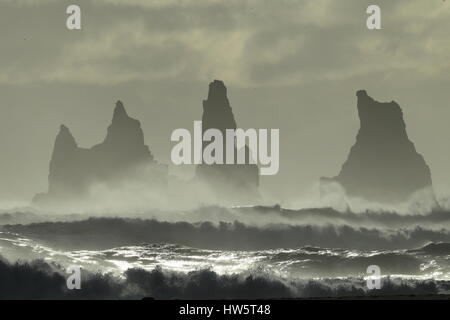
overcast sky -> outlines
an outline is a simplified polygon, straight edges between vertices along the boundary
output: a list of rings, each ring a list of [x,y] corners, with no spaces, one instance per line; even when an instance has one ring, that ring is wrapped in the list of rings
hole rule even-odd
[[[141,121],[147,143],[159,162],[169,163],[171,130],[184,127],[192,130],[193,121],[201,119],[202,100],[206,98],[209,82],[217,78],[225,82],[238,127],[280,128],[280,170],[277,176],[262,177],[262,192],[284,202],[307,197],[320,176],[333,176],[337,174],[355,140],[358,126],[355,91],[363,88],[377,101],[397,101],[403,109],[409,135],[430,166],[438,193],[450,190],[450,68],[450,2],[441,0],[391,1],[335,0],[126,0],[65,1],[57,0],[0,0],[0,202],[31,199],[34,194],[46,190],[49,161],[55,136],[61,123],[67,124],[81,147],[89,147],[103,140],[116,100],[122,100],[130,115]],[[66,7],[71,4],[79,4],[82,11],[82,30],[72,31],[66,29]],[[369,4],[379,4],[382,11],[382,30],[369,31],[366,27],[366,9]]]

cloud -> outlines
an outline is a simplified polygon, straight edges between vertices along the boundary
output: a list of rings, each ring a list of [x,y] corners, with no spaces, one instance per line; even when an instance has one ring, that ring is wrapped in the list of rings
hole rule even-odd
[[[235,67],[238,62],[245,41],[246,35],[241,32],[218,33],[211,30],[191,29],[175,32],[162,33],[149,31],[143,21],[115,25],[93,38],[67,45],[61,59],[54,68],[45,75],[45,81],[54,82],[75,82],[108,85],[112,85],[135,81],[146,81],[174,79],[188,79],[190,76],[192,81],[208,81],[212,75],[220,72],[222,76],[232,80],[239,80],[238,71]]]
[[[103,0],[92,3],[81,1],[84,28],[78,34],[64,30],[64,24],[50,29],[47,22],[48,37],[54,40],[51,62],[41,53],[36,54],[30,45],[27,52],[18,63],[4,68],[0,80],[4,83],[67,82],[109,85],[139,81],[178,79],[203,82],[216,77],[224,79],[230,84],[243,86],[296,85],[326,80],[335,81],[382,73],[394,77],[396,73],[418,74],[431,77],[447,72],[450,67],[449,53],[450,46],[446,40],[450,12],[444,4],[403,1],[382,3],[383,31],[368,31],[365,27],[365,3],[326,1],[195,1],[181,0],[159,1],[131,1]],[[26,5],[38,11],[44,21],[63,20],[64,13],[56,10],[59,6],[56,1],[46,1],[42,9],[35,9],[33,1],[7,2],[7,9],[18,13],[17,9]],[[39,37],[38,29],[29,31],[32,37]],[[6,47],[15,40],[11,38],[6,40]]]

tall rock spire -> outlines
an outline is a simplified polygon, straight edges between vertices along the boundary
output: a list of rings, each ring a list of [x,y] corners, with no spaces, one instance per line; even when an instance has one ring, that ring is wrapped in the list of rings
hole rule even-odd
[[[68,128],[68,127],[63,124],[60,127],[60,128],[59,132],[55,140],[55,145],[54,150],[57,151],[62,150],[75,149],[77,148],[77,144],[75,139]]]
[[[259,175],[257,165],[247,164],[212,164],[213,165],[202,164],[197,167],[196,172],[196,178],[207,183],[218,196],[222,200],[236,204],[244,202],[252,202],[259,198],[258,188],[259,184]],[[220,130],[225,138],[226,129],[236,129],[237,125],[227,95],[227,89],[223,82],[219,80],[215,80],[209,84],[208,98],[203,101],[202,133],[211,128]],[[224,142],[223,159],[224,163],[226,158],[226,147]],[[246,158],[249,159],[249,151],[246,145]],[[205,148],[210,142],[203,142],[203,148]],[[235,157],[237,153],[235,149],[234,153]]]
[[[209,84],[208,99],[203,101],[203,116],[202,114],[203,131],[204,131],[210,128],[215,128],[221,130],[224,135],[226,129],[236,129],[236,122],[227,95],[227,89],[222,81],[218,80],[215,80]]]
[[[405,201],[415,192],[426,189],[432,193],[432,183],[430,170],[424,159],[416,150],[414,145],[408,137],[402,111],[399,105],[394,101],[385,103],[377,102],[369,96],[365,90],[359,90],[357,94],[357,106],[360,122],[360,128],[356,138],[356,142],[352,147],[348,156],[338,176],[331,178],[322,178],[322,184],[333,181],[338,183],[344,188],[347,195],[353,197],[357,197],[376,202],[393,204]]]
[[[58,193],[65,189],[63,181],[66,180],[74,182],[75,178],[70,177],[76,173],[74,165],[79,159],[78,155],[80,151],[78,147],[75,139],[68,128],[64,125],[61,125],[59,132],[56,137],[49,167],[50,168],[49,175],[49,183],[50,181],[49,190],[54,193]]]
[[[122,102],[121,101],[117,101],[113,114],[112,122],[111,123],[107,130],[107,135],[102,143],[93,147],[95,151],[110,155],[115,161],[121,162],[125,161],[133,163],[138,159],[144,161],[153,161],[153,156],[144,142],[144,136],[140,122],[136,119],[129,117]]]

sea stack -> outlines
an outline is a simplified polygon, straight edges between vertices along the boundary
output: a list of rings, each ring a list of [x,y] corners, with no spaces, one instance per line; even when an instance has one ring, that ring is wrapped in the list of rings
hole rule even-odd
[[[245,145],[246,160],[246,164],[205,164],[198,165],[196,169],[196,180],[207,184],[208,188],[217,195],[219,199],[225,202],[233,204],[252,203],[259,198],[258,185],[259,187],[259,175],[258,166],[254,164],[249,164],[250,153],[249,148]],[[213,128],[220,130],[225,137],[227,128],[235,130],[237,126],[227,95],[227,89],[223,82],[218,80],[215,80],[209,84],[208,98],[203,101],[202,130],[202,135],[207,130]],[[224,144],[223,157],[224,163],[226,158],[226,149]],[[207,145],[212,142],[203,142],[203,150]],[[236,160],[237,151],[235,148],[234,154]]]
[[[408,200],[412,195],[422,191],[435,201],[430,170],[423,157],[417,152],[413,143],[408,137],[402,111],[399,105],[394,101],[384,103],[378,102],[371,98],[364,89],[357,92],[357,106],[360,122],[360,128],[356,138],[356,142],[352,147],[348,156],[339,174],[333,178],[321,178],[321,193],[327,193],[328,184],[334,182],[342,186],[347,196],[364,199],[368,201],[387,204],[397,204]]]
[[[106,136],[103,142],[89,149],[79,147],[74,137],[66,126],[62,124],[56,138],[50,163],[48,180],[49,184],[48,192],[44,194],[38,194],[34,199],[34,203],[45,204],[60,201],[73,201],[80,200],[89,195],[91,187],[100,184],[112,189],[119,188],[124,181],[131,182],[141,179],[149,179],[148,183],[164,183],[168,167],[157,164],[147,145],[145,145],[143,132],[139,121],[130,117],[127,113],[122,102],[118,101],[115,107],[111,124],[108,128]]]

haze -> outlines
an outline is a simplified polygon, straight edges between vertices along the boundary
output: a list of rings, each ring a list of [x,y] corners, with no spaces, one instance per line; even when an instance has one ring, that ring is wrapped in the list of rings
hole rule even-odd
[[[280,128],[280,167],[278,175],[261,177],[261,191],[266,198],[284,204],[301,203],[312,194],[319,177],[336,175],[354,141],[359,125],[356,107],[356,91],[363,88],[377,101],[397,101],[403,110],[409,136],[430,167],[437,195],[446,195],[450,185],[450,130],[447,122],[450,117],[450,44],[447,39],[450,28],[450,6],[441,0],[397,1],[376,1],[382,11],[382,30],[367,30],[366,25],[366,7],[374,1],[275,1],[159,0],[123,1],[113,0],[77,1],[82,11],[82,31],[70,31],[65,28],[65,9],[72,1],[40,0],[0,0],[0,36],[2,40],[0,57],[0,203],[29,201],[35,193],[46,190],[49,161],[55,137],[62,122],[69,127],[80,146],[89,147],[103,140],[116,100],[121,99],[131,116],[141,121],[146,141],[158,162],[170,163],[171,133],[176,128],[191,128],[193,121],[201,119],[202,100],[206,98],[209,82],[215,79],[223,80],[228,88],[228,94],[239,128]],[[171,167],[171,172],[186,177],[192,176],[194,166]]]

